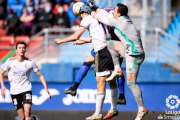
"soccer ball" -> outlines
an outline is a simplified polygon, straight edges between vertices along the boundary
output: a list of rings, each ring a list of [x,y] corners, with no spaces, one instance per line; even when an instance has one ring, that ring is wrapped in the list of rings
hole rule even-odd
[[[85,4],[82,2],[76,2],[73,6],[73,13],[76,15],[80,15],[80,8]]]

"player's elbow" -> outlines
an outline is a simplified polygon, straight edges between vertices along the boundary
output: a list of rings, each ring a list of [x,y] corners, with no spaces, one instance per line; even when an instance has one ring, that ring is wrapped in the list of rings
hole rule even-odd
[[[90,44],[92,41],[92,39],[90,39],[89,42]]]
[[[75,35],[74,38],[74,40],[77,40],[81,37],[76,35]]]
[[[45,77],[41,74],[40,76],[39,74],[39,78],[43,78]]]

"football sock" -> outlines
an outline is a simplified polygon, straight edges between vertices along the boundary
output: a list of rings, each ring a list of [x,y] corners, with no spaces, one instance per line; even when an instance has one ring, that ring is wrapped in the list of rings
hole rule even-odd
[[[24,120],[32,120],[31,117],[29,117]]]
[[[105,94],[105,90],[104,92],[98,92],[96,98],[96,108],[95,115],[101,114],[102,113],[102,109],[105,98],[106,92]]]
[[[76,78],[74,85],[73,84],[72,90],[77,90],[78,87],[81,82],[86,75],[88,71],[91,66],[89,63],[86,62],[85,61],[79,70],[77,75]]]
[[[111,91],[111,108],[116,109],[117,103],[118,94],[118,90],[117,86],[115,87],[110,89]]]
[[[75,89],[76,91],[80,83],[75,82],[72,88],[70,89],[74,91]]]
[[[120,92],[119,96],[119,100],[120,98],[121,100],[125,98],[124,93],[122,95]]]
[[[141,109],[142,109],[144,105],[143,106],[142,94],[141,90],[138,85],[134,82],[127,82],[128,87],[130,88],[132,92],[136,102],[139,108],[139,111],[141,111]]]
[[[124,94],[124,87],[125,79],[124,75],[120,77],[117,77],[117,83],[119,91],[120,94]]]

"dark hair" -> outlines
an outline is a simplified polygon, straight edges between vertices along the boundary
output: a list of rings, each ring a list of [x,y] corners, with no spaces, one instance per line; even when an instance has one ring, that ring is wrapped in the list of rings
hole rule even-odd
[[[17,46],[20,44],[24,44],[26,49],[26,43],[22,41],[18,41],[16,44],[16,48],[17,50]]]
[[[123,16],[125,15],[126,17],[128,13],[128,7],[126,5],[119,3],[117,5],[118,9],[118,13],[120,13],[122,17]]]

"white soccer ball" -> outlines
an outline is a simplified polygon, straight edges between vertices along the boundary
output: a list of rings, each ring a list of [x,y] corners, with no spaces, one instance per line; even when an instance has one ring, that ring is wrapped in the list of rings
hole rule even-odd
[[[76,2],[73,6],[73,13],[76,15],[80,15],[80,8],[85,4],[82,2]]]

